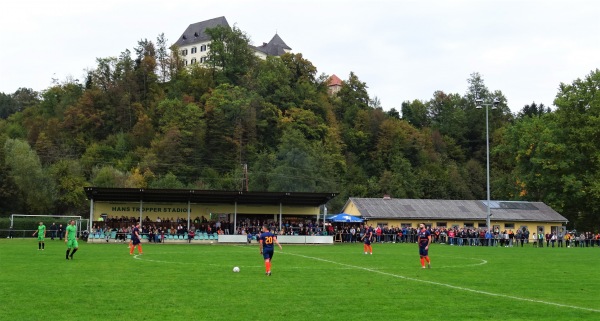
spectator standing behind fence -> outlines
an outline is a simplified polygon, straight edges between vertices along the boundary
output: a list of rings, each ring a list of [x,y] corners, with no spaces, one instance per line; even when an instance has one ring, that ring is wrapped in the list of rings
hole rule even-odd
[[[56,236],[57,228],[56,223],[52,223],[52,224],[49,228],[49,229],[51,236],[51,240],[55,240],[54,239]]]
[[[557,237],[557,243],[558,241],[557,247],[563,247],[563,242],[564,236],[562,230],[558,232]]]
[[[64,228],[62,224],[59,224],[58,230],[57,231],[59,239],[62,241],[64,234]]]
[[[450,229],[448,232],[448,236],[449,242],[450,245],[454,245],[454,241],[455,235],[454,229]]]
[[[189,228],[188,235],[188,243],[191,243],[191,240],[193,240],[195,236],[195,232],[193,228],[191,228],[190,230]]]
[[[37,231],[34,232],[32,236],[38,235],[38,250],[44,250],[45,246],[44,239],[46,235],[46,226],[42,223],[44,222],[39,222],[38,228]]]

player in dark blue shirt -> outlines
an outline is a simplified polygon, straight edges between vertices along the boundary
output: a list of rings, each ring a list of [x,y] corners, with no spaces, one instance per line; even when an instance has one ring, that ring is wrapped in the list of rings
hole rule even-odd
[[[372,249],[372,245],[371,245],[373,238],[373,231],[371,227],[365,227],[365,230],[364,235],[362,239],[364,243],[364,247],[363,245],[364,250],[364,254],[373,254]]]
[[[265,264],[266,274],[267,276],[271,276],[271,261],[274,254],[274,244],[277,244],[282,251],[282,247],[277,240],[277,236],[270,232],[267,226],[265,224],[262,228],[262,232],[259,239],[260,253],[263,255]]]
[[[426,228],[424,223],[419,223],[419,230],[417,236],[419,248],[420,260],[423,269],[425,269],[425,260],[427,263],[427,268],[430,268],[430,260],[428,254],[429,245],[431,244],[431,234]]]
[[[144,254],[143,253],[142,251],[140,229],[140,225],[138,222],[133,229],[131,234],[131,238],[132,244],[130,248],[130,255],[133,255],[135,247],[137,246],[139,256],[140,255]]]

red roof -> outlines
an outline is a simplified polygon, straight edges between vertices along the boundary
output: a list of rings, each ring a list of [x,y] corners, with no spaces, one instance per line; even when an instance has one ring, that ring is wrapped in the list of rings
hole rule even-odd
[[[329,86],[341,86],[342,84],[342,80],[334,74],[329,78],[328,85]]]

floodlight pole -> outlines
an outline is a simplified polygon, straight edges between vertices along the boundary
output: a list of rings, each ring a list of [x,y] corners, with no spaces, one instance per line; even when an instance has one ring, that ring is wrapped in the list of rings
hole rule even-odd
[[[321,235],[325,235],[324,232],[326,232],[326,227],[325,222],[326,224],[327,207],[325,206],[324,207],[323,225],[323,230]]]
[[[489,107],[494,108],[499,105],[499,99],[494,99],[493,103],[483,103],[483,99],[476,98],[476,108],[481,108],[485,107],[486,115],[486,171],[487,193],[487,202],[486,207],[487,211],[486,218],[486,226],[489,232],[492,232],[491,221],[490,198],[490,161],[489,138]]]
[[[486,108],[486,159],[487,167],[486,165],[487,179],[487,206],[486,225],[491,233],[492,232],[490,223],[491,225],[490,194],[490,165],[489,142],[489,118],[488,113],[489,115],[488,108],[489,104],[487,104],[485,110]]]

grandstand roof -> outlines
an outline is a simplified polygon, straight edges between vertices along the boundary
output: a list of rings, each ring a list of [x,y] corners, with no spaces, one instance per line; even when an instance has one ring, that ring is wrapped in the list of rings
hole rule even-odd
[[[336,193],[316,193],[294,192],[255,192],[233,191],[196,190],[188,189],[152,189],[130,188],[117,188],[85,187],[84,190],[88,200],[111,202],[180,202],[224,204],[239,204],[270,205],[277,204],[288,205],[319,206],[325,204],[338,194]]]

